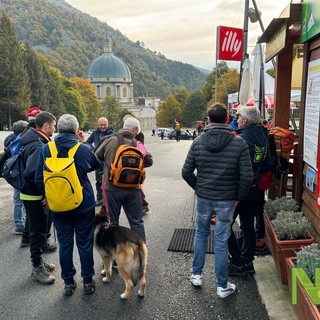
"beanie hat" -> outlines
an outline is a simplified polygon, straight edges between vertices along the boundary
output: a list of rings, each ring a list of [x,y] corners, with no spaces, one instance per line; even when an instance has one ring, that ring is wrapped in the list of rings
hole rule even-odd
[[[34,121],[36,116],[38,116],[36,115],[42,112],[38,107],[33,107],[29,109],[26,111],[26,115],[28,118],[29,123],[30,121]]]

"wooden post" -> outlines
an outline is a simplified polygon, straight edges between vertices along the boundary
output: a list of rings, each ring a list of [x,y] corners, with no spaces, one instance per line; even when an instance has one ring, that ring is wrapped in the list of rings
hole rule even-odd
[[[290,100],[292,72],[293,43],[289,43],[285,49],[280,53],[278,54],[276,68],[275,87],[274,107],[273,126],[280,126],[286,129],[289,129]]]

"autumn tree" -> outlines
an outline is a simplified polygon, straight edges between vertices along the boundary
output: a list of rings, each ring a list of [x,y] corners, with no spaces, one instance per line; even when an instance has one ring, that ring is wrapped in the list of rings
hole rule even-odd
[[[217,101],[225,104],[226,106],[228,103],[228,94],[235,92],[237,92],[239,87],[239,74],[237,70],[233,68],[231,68],[221,76],[217,81],[217,91],[216,98],[217,96]],[[215,92],[213,92],[211,99],[208,103],[208,105],[210,105],[215,102]]]
[[[198,90],[198,91],[192,94],[191,95],[187,101],[184,109],[183,118],[183,122],[184,126],[191,127],[194,122],[199,120],[203,120],[205,118],[206,114],[207,104],[204,96],[202,90]]]
[[[28,77],[23,58],[23,46],[17,39],[9,17],[4,12],[0,18],[0,85],[1,83],[0,92],[0,120],[3,124],[7,124],[10,128],[12,122],[24,116],[24,112],[30,105],[30,86],[28,81]]]
[[[106,96],[106,97],[102,103],[102,115],[106,117],[108,119],[109,123],[113,128],[113,129],[117,130],[123,127],[123,117],[126,113],[130,113],[126,109],[122,109],[120,104],[117,99],[113,96]]]
[[[190,96],[190,94],[183,85],[179,90],[175,93],[174,94],[175,99],[179,102],[183,110],[186,103],[187,101]]]
[[[177,100],[173,95],[170,95],[161,103],[158,109],[158,111],[156,115],[156,122],[158,126],[162,127],[166,127],[166,126],[170,127],[173,126],[174,120],[176,119],[181,121],[182,113],[182,108],[180,104]]]
[[[85,129],[93,128],[96,127],[97,121],[101,116],[102,110],[102,106],[95,92],[94,88],[90,82],[90,81],[84,78],[74,78],[70,80],[75,84],[76,84],[81,95],[86,109],[86,113],[87,119],[85,126]]]

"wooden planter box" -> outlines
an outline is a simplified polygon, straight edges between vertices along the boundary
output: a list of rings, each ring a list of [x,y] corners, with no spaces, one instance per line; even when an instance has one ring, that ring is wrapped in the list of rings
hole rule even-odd
[[[276,235],[272,224],[266,212],[264,212],[265,232],[265,237],[275,263],[282,284],[287,284],[287,274],[285,264],[285,260],[286,258],[295,256],[295,251],[300,251],[302,247],[310,244],[314,242],[314,238],[310,235],[310,238],[306,239],[294,240],[279,240]]]
[[[298,283],[297,294],[298,295],[297,299],[297,305],[295,305],[295,311],[297,314],[300,320],[319,320],[320,318],[320,313],[316,305],[313,304],[313,303],[304,289],[301,285],[299,281]],[[291,269],[292,269],[294,265],[293,260],[296,258],[292,257],[290,258],[286,258],[286,267],[288,279],[288,285],[290,296],[291,297],[292,292],[291,273]]]

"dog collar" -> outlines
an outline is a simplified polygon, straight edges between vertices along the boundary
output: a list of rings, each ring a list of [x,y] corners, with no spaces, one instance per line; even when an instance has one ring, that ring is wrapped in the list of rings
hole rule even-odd
[[[103,224],[104,229],[107,230],[111,225],[111,223],[109,219],[108,221]]]

